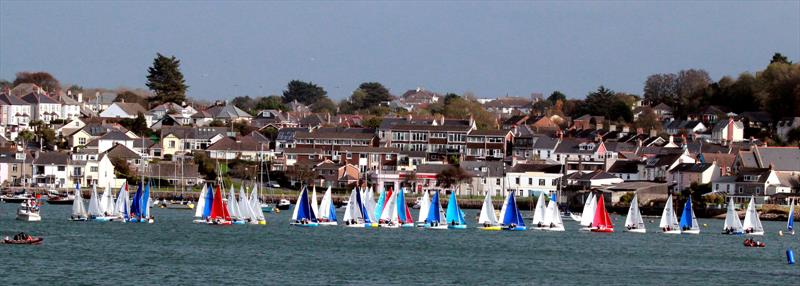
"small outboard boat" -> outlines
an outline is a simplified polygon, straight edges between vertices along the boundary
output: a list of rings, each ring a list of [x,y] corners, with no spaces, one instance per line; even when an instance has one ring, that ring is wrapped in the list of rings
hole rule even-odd
[[[761,248],[765,247],[765,243],[760,241],[753,240],[752,238],[746,238],[743,243],[745,247],[757,247]]]
[[[44,238],[31,236],[23,232],[16,234],[13,238],[6,237],[4,238],[3,243],[7,244],[11,244],[26,245],[24,244],[33,245],[39,244],[44,240],[42,239]]]

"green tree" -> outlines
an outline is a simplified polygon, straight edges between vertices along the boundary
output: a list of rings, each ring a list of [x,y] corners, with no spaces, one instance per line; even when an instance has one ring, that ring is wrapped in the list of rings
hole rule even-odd
[[[146,84],[155,95],[150,99],[154,104],[159,104],[167,102],[171,102],[179,104],[186,101],[186,92],[188,87],[185,83],[184,77],[180,70],[180,61],[173,56],[169,57],[164,56],[158,53],[151,66],[148,70],[147,82]]]
[[[32,132],[28,130],[23,130],[19,132],[17,139],[20,140],[24,140],[24,142],[32,142],[35,138],[35,134]]]
[[[226,126],[224,122],[220,120],[216,119],[213,119],[209,124],[210,127],[224,127]]]
[[[658,120],[657,116],[651,108],[645,108],[634,123],[637,128],[641,128],[645,131],[652,130],[661,130],[662,126]]]
[[[206,151],[195,151],[192,153],[194,162],[198,167],[198,172],[203,175],[205,179],[210,180],[215,180],[217,177],[217,173],[215,161],[209,158],[205,152]]]
[[[252,115],[254,114],[255,106],[256,108],[256,103],[254,99],[249,96],[239,96],[233,98],[230,103],[246,112],[250,113]]]
[[[780,53],[775,53],[772,58],[770,62],[770,64],[776,63],[791,64],[792,64],[792,62],[788,60],[788,58]]]
[[[52,149],[52,145],[53,146],[57,143],[56,138],[57,140],[56,135],[54,130],[50,128],[46,127],[42,127],[37,129],[35,133],[37,138],[39,139],[42,145],[49,149]]]
[[[0,79],[0,92],[6,92],[4,91],[9,90],[14,87],[13,86],[11,82],[7,80],[3,79]]]
[[[470,174],[462,168],[454,166],[452,166],[443,170],[436,175],[437,185],[444,188],[448,188],[456,186],[462,182],[467,180],[471,178]]]
[[[559,91],[555,91],[551,93],[551,94],[547,99],[551,104],[555,105],[555,104],[558,100],[565,101],[566,101],[566,95]]]
[[[120,120],[119,124],[135,134],[143,136],[149,135],[153,131],[148,128],[146,120],[143,114],[139,112],[136,118],[132,119],[128,118]]]
[[[331,100],[327,97],[324,97],[319,99],[310,106],[312,112],[323,113],[327,112],[328,113],[332,114],[336,114],[337,110],[337,105]]]
[[[127,161],[121,158],[111,158],[111,162],[114,167],[114,171],[117,177],[123,178],[129,182],[134,182],[139,181],[139,177],[135,173],[130,167]]]
[[[131,91],[126,90],[117,94],[117,95],[114,100],[115,101],[122,102],[135,103],[139,104],[144,107],[147,108],[149,107],[149,101],[144,97],[140,96],[137,94]]]
[[[292,80],[287,84],[287,89],[283,91],[283,102],[288,103],[294,101],[308,105],[310,105],[324,98],[327,98],[327,92],[322,88],[311,82],[305,82],[297,80]]]
[[[276,95],[272,95],[267,97],[261,97],[257,98],[255,107],[256,111],[264,110],[268,109],[272,109],[284,111],[288,111],[290,109],[283,102],[281,97]]]
[[[364,82],[355,90],[354,90],[349,99],[344,102],[340,105],[342,112],[352,113],[365,112],[377,115],[388,112],[388,109],[375,109],[383,103],[392,99],[392,97],[387,89],[381,84],[377,82]]]
[[[362,123],[363,127],[370,128],[378,128],[381,124],[384,118],[376,116],[374,117],[370,117],[363,120],[362,119]]]
[[[60,90],[60,84],[58,80],[48,72],[19,72],[16,74],[16,78],[13,82],[13,86],[25,83],[29,83],[34,84],[49,92]]]

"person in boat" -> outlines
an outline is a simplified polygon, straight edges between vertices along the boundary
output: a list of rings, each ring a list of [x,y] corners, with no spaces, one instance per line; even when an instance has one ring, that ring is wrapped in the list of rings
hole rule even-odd
[[[542,223],[540,221],[538,224],[537,222],[537,227],[542,227]]]
[[[551,228],[555,228],[555,224],[551,222],[549,227]]]
[[[490,226],[488,222],[484,222],[483,225],[485,227],[489,227]]]
[[[23,232],[19,232],[21,233],[16,234],[13,239],[14,240],[18,241],[23,240],[31,240],[31,236]]]
[[[515,223],[511,223],[510,226],[511,230],[512,229],[516,228],[516,224]]]

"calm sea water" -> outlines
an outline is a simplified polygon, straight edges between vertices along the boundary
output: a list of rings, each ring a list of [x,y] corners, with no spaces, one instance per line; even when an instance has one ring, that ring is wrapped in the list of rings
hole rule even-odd
[[[800,284],[800,265],[786,265],[785,251],[789,247],[800,252],[800,235],[779,237],[776,232],[784,227],[781,222],[763,222],[768,234],[760,239],[768,243],[764,249],[743,248],[742,237],[719,235],[723,221],[701,219],[699,223],[708,225],[700,235],[668,235],[657,233],[657,217],[648,226],[650,233],[642,235],[620,232],[624,217],[614,216],[619,233],[605,234],[579,232],[576,222],[566,221],[566,233],[532,232],[485,232],[473,228],[463,231],[430,231],[414,229],[359,229],[340,227],[301,228],[288,226],[289,211],[267,215],[268,226],[210,226],[191,223],[193,211],[153,209],[157,224],[79,223],[66,221],[71,207],[46,205],[42,209],[43,221],[38,223],[19,222],[14,219],[15,204],[0,204],[0,235],[9,236],[21,231],[45,237],[44,244],[36,246],[0,245],[0,285],[67,285],[84,284],[147,285],[316,284],[534,284],[553,285],[576,284],[689,284],[700,285],[740,283],[795,285]],[[477,210],[466,210],[473,223]]]

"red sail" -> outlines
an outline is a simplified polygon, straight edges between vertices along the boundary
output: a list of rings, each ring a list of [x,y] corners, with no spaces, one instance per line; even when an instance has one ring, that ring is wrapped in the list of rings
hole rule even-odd
[[[222,200],[222,196],[219,184],[217,186],[212,203],[212,207],[210,216],[212,219],[216,219],[220,218],[226,220],[230,220],[230,216],[228,212],[226,203]]]
[[[412,217],[409,209],[407,204],[405,204],[405,213],[406,221],[403,223],[414,223],[413,217]]]
[[[593,219],[592,226],[599,229],[613,229],[613,225],[611,221],[610,217],[605,207],[603,195],[601,194],[598,199],[596,211]]]
[[[392,194],[392,191],[391,186],[388,190],[387,194],[384,199],[383,206],[384,207],[386,207],[389,199],[390,198]]]

